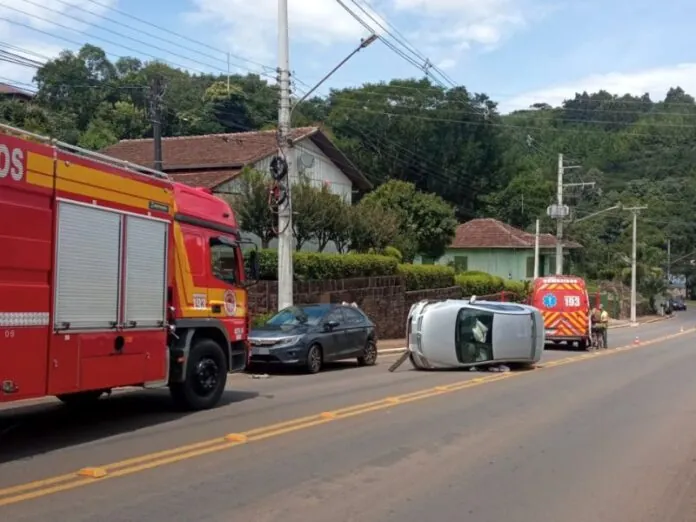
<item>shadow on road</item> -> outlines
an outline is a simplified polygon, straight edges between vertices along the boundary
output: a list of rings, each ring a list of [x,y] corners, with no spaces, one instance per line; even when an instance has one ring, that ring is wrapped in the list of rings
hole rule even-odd
[[[249,374],[260,374],[265,373],[269,375],[295,375],[299,376],[303,375],[307,375],[306,371],[300,367],[294,366],[272,365],[274,364],[265,365],[260,363],[256,363],[246,372]],[[326,373],[353,370],[360,368],[356,362],[348,360],[328,363],[325,363],[322,368],[321,373]]]
[[[575,352],[586,351],[581,349],[573,343],[568,344],[566,343],[550,343],[550,342],[545,345],[545,351],[564,351]]]
[[[60,403],[41,404],[4,410],[0,414],[0,464],[14,460],[30,458],[48,452],[113,436],[119,435],[186,417],[192,413],[177,410],[171,400],[168,392],[163,390],[118,393],[99,401],[90,407],[77,409],[68,407]],[[255,392],[237,391],[226,391],[218,407],[256,398],[259,394]]]

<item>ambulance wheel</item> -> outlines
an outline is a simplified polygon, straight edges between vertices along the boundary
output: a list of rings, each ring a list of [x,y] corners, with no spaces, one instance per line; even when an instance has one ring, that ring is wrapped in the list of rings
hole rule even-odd
[[[204,338],[197,341],[191,349],[186,368],[186,374],[184,382],[170,383],[170,391],[175,404],[182,409],[195,411],[209,409],[215,406],[221,398],[225,390],[227,375],[227,368],[225,355],[220,345],[213,340]]]
[[[55,396],[63,403],[70,407],[84,407],[92,405],[98,401],[107,390],[92,390],[90,391],[80,392],[68,394],[62,394]]]
[[[578,342],[578,346],[581,351],[591,351],[591,343],[586,342],[588,341],[583,340]]]

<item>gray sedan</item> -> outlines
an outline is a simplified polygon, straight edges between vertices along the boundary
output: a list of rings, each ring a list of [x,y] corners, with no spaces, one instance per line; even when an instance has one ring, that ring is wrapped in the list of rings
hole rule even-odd
[[[539,310],[531,306],[519,304],[478,301],[474,298],[467,300],[422,301],[412,306],[407,320],[408,344],[411,362],[417,369],[429,369],[478,366],[502,363],[516,363],[531,365],[539,361],[544,349],[544,327],[543,318]]]
[[[309,373],[318,373],[326,362],[355,358],[360,366],[375,365],[377,358],[377,338],[375,325],[363,311],[355,305],[351,305],[347,304],[319,304],[289,307],[280,311],[260,327],[252,329],[250,337],[252,365],[261,363],[304,367]]]

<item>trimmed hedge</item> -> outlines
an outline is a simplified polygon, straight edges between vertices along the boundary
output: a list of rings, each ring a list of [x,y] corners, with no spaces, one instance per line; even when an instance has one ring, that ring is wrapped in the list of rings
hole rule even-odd
[[[506,280],[504,283],[504,290],[506,294],[506,299],[511,301],[520,302],[524,301],[528,297],[529,291],[529,284],[524,281],[517,281]]]
[[[337,254],[306,252],[293,252],[293,264],[295,279],[299,281],[316,280],[325,280],[398,275],[398,261],[393,257],[369,254]],[[259,279],[264,280],[277,280],[277,250],[259,250]]]
[[[442,265],[423,265],[401,264],[398,268],[399,275],[403,276],[407,292],[408,291],[451,287],[456,286],[455,279],[455,272],[453,268]]]
[[[505,285],[505,281],[500,277],[480,272],[466,272],[455,276],[455,283],[462,288],[464,296],[485,296],[495,294],[504,290]]]

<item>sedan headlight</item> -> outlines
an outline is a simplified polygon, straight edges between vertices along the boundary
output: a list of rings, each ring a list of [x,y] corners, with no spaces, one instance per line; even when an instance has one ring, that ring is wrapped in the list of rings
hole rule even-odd
[[[297,343],[302,339],[303,335],[294,335],[296,336],[291,336],[276,338],[250,338],[249,341],[253,346],[272,348],[291,346]]]
[[[297,344],[303,337],[303,335],[294,335],[296,336],[291,336],[277,339],[277,343],[273,346],[276,347],[285,346]]]

